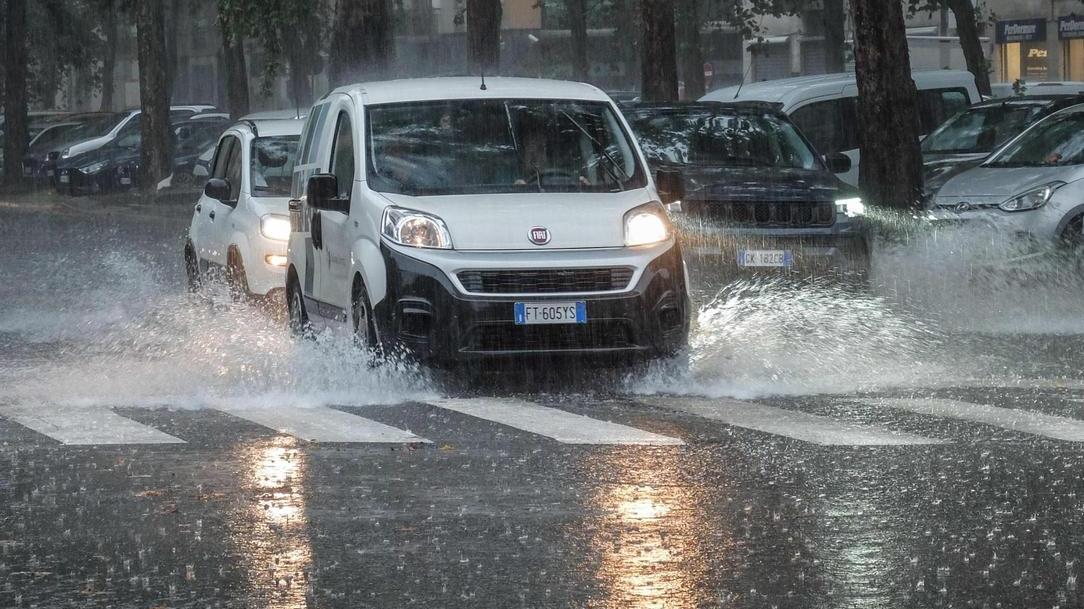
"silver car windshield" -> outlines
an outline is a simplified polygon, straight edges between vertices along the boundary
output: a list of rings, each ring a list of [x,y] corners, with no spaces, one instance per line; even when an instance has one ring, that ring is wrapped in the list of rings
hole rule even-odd
[[[987,163],[986,166],[1009,167],[1046,166],[1060,166],[1084,164],[1084,112],[1073,112],[1064,114],[1055,115],[1036,125],[1009,144]]]
[[[924,153],[947,154],[989,153],[1022,131],[1043,112],[1045,104],[1005,104],[970,109],[957,115],[949,120],[923,140],[922,149]]]
[[[505,100],[464,100],[401,103],[373,106],[367,109],[368,179],[370,187],[377,191],[413,194],[455,194],[559,191],[570,192],[617,192],[647,185],[632,142],[609,103],[568,100]]]

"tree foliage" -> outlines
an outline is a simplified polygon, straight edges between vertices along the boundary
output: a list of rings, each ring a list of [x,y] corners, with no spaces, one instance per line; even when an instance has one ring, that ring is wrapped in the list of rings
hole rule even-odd
[[[316,20],[327,12],[325,3],[320,0],[217,0],[220,23],[233,38],[240,39],[248,38],[255,41],[263,51],[263,62],[260,74],[263,94],[269,94],[276,78],[285,72],[294,49],[301,49],[313,62],[308,66],[309,74],[322,70],[320,62],[315,61],[322,46],[321,24]]]

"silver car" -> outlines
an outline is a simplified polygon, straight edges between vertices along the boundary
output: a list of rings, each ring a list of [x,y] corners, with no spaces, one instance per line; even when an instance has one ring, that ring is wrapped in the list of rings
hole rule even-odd
[[[1079,104],[1053,114],[1038,122],[995,152],[983,163],[948,180],[933,197],[932,212],[936,219],[988,225],[1010,236],[1032,239],[1044,244],[1061,243],[1076,246],[1083,245],[1082,220],[1084,216],[1084,104]]]

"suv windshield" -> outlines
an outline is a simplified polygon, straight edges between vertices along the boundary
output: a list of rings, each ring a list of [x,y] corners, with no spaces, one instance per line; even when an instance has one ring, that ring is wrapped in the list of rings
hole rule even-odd
[[[400,103],[372,106],[367,109],[369,184],[373,190],[419,195],[560,191],[611,192],[643,187],[647,183],[631,141],[608,103],[567,100],[505,100],[466,100]]]
[[[792,125],[786,121],[768,114],[748,114],[726,109],[711,109],[706,108],[675,111],[634,110],[628,113],[630,121],[650,164],[793,168],[814,169],[819,167],[817,156]]]
[[[285,197],[290,195],[293,168],[297,159],[299,136],[273,136],[255,138],[252,143],[250,177],[252,195],[256,197]]]
[[[1055,115],[1029,129],[1016,140],[1008,145],[998,154],[988,162],[986,166],[1005,167],[1074,165],[1084,163],[1084,112],[1074,112],[1066,114]]]
[[[988,153],[1021,132],[1042,113],[1047,104],[1027,104],[1015,103],[975,108],[963,112],[950,119],[925,139],[922,144],[922,152],[927,153],[957,154],[974,153]]]

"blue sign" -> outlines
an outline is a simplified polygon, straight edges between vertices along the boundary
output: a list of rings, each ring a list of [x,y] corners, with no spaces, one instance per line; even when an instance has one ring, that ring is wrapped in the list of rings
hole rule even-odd
[[[1059,39],[1063,40],[1084,38],[1084,17],[1073,14],[1074,15],[1063,16],[1058,18],[1058,31]]]
[[[1047,23],[1045,19],[1026,19],[1024,20],[998,21],[996,25],[996,42],[1002,44],[1016,42],[1038,42],[1046,40],[1046,27]]]

